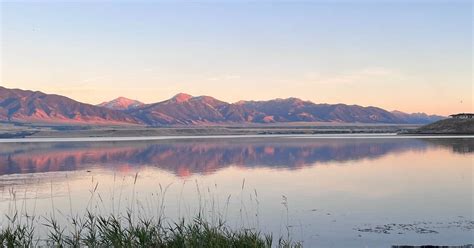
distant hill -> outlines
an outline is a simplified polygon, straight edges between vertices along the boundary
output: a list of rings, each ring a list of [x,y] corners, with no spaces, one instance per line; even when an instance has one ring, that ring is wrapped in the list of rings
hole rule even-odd
[[[414,113],[410,114],[398,111],[392,111],[391,113],[393,114],[403,121],[415,124],[423,124],[430,123],[443,119],[445,119],[445,117],[436,115],[428,115],[424,113]]]
[[[130,99],[123,97],[119,97],[115,99],[110,101],[101,103],[96,106],[104,107],[109,109],[118,110],[128,110],[137,108],[142,106],[146,104],[139,101]]]
[[[139,124],[141,121],[125,113],[118,111],[83,103],[78,102],[63,96],[51,94],[46,94],[38,91],[34,91],[15,89],[8,89],[0,86],[0,120],[12,122],[31,122],[73,124],[82,124],[86,123],[95,124]]]
[[[257,118],[256,121],[267,122],[299,122],[303,121],[308,122],[332,122],[353,123],[357,122],[364,123],[404,123],[405,121],[398,118],[389,112],[380,108],[374,107],[364,107],[356,105],[334,104],[317,104],[307,101],[303,101],[296,98],[289,98],[287,99],[279,99],[267,101],[258,101],[240,102],[240,105],[248,109],[253,109],[263,117],[263,119]]]
[[[427,115],[423,113],[409,114],[397,111],[390,112],[380,108],[341,104],[318,104],[296,98],[278,99],[266,101],[242,101],[235,103],[228,103],[209,96],[193,96],[183,93],[178,94],[170,99],[152,104],[144,104],[138,101],[120,97],[109,102],[102,103],[97,106],[78,102],[63,96],[48,94],[37,91],[32,91],[0,87],[0,121],[63,123],[118,124],[134,124],[154,126],[175,125],[211,125],[234,124],[269,123],[313,122],[360,123],[375,124],[379,123],[392,124],[424,124],[443,119],[444,117]]]
[[[432,123],[419,128],[412,131],[409,133],[418,134],[474,134],[474,119],[463,119],[449,118]]]

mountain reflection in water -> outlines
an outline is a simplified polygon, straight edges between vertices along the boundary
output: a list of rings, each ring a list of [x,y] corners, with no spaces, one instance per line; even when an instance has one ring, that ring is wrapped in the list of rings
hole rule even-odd
[[[422,151],[439,148],[450,150],[455,153],[472,153],[474,149],[474,143],[473,139],[361,139],[307,139],[285,138],[268,138],[258,139],[247,138],[243,139],[215,139],[133,142],[96,142],[60,143],[20,143],[0,144],[0,175],[23,173],[82,170],[96,166],[108,167],[112,169],[127,170],[133,167],[148,166],[160,168],[179,176],[186,176],[194,174],[206,174],[230,166],[279,168],[294,169],[331,162],[342,162],[378,158],[382,156],[410,151]]]

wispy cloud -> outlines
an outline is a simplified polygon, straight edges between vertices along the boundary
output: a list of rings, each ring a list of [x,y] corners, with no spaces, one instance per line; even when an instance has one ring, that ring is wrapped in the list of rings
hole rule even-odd
[[[308,80],[317,84],[332,85],[345,85],[358,84],[372,82],[383,79],[398,77],[396,78],[400,78],[401,74],[397,71],[381,67],[368,67],[359,70],[355,70],[341,73],[333,74],[325,74],[318,72],[310,72],[305,75],[306,80]]]
[[[141,74],[149,74],[152,72],[158,71],[158,69],[154,68],[143,68],[143,69],[120,72],[112,74],[94,76],[90,77],[84,78],[78,81],[79,85],[82,85],[90,83],[100,83],[104,80],[109,80],[112,78],[117,78],[134,77]]]

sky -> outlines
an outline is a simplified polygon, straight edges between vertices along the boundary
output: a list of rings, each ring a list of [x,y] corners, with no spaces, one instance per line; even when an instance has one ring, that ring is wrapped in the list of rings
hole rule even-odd
[[[196,95],[209,95],[228,102],[294,97],[319,103],[342,103],[381,107],[385,109],[446,115],[459,112],[473,112],[473,103],[472,59],[473,55],[472,18],[473,5],[471,1],[310,1],[257,1],[247,0],[199,1],[41,1],[1,2],[0,86],[28,89],[64,95],[79,101],[95,104],[121,96],[149,103],[165,100],[180,92]]]

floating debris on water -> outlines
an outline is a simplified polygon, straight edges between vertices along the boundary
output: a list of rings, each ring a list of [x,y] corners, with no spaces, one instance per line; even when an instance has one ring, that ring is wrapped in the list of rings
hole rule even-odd
[[[407,232],[414,232],[418,234],[438,234],[439,230],[436,229],[458,228],[462,230],[468,231],[474,229],[474,221],[461,219],[457,221],[443,222],[435,222],[423,221],[406,224],[398,224],[394,223],[379,225],[373,225],[367,224],[363,227],[358,227],[353,229],[359,232],[373,233],[384,234],[393,234],[391,233],[400,234],[404,234]]]

